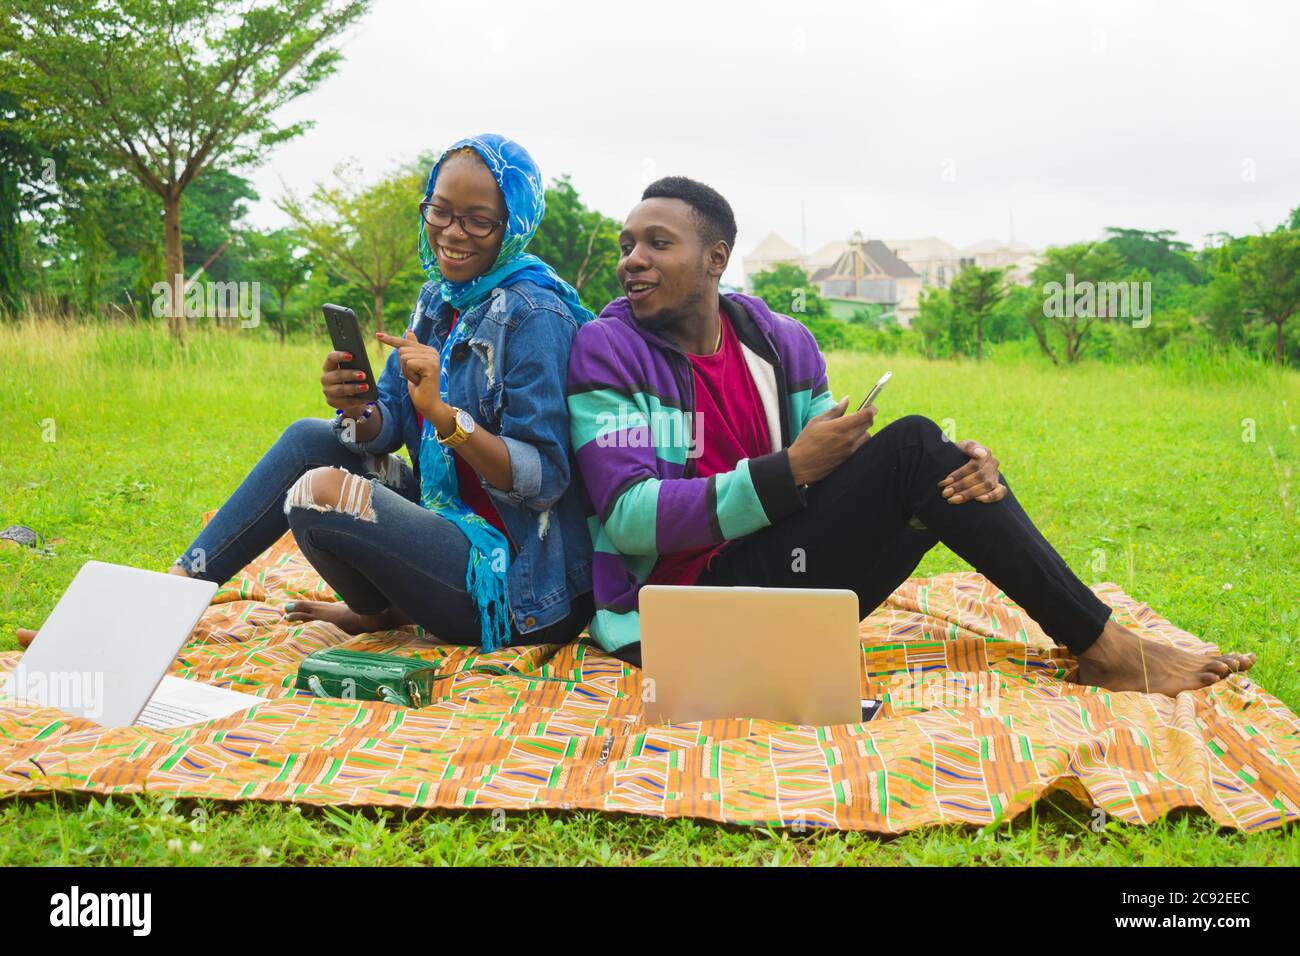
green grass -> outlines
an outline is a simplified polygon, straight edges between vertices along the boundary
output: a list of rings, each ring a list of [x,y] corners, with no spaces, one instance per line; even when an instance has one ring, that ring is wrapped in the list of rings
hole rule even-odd
[[[1089,365],[1057,371],[1015,346],[982,363],[842,354],[829,357],[833,391],[860,397],[886,367],[895,378],[877,403],[884,421],[909,413],[924,414],[990,446],[1028,513],[1086,583],[1112,580],[1184,629],[1231,649],[1257,652],[1256,679],[1295,710],[1300,704],[1300,611],[1294,590],[1300,559],[1297,464],[1300,459],[1300,376],[1227,359],[1174,357],[1150,367]],[[159,327],[99,328],[46,325],[0,326],[0,353],[8,358],[0,390],[0,526],[25,523],[53,540],[53,555],[0,546],[0,650],[15,647],[14,627],[41,623],[80,564],[90,558],[162,569],[193,540],[202,510],[217,507],[289,421],[328,414],[316,385],[324,342],[278,344],[259,334],[195,333],[182,356]],[[65,794],[0,802],[0,865],[44,863],[106,864],[413,863],[448,864],[1002,864],[1219,865],[1300,863],[1296,828],[1248,836],[1219,830],[1200,813],[1184,813],[1146,828],[1112,823],[1099,835],[1088,830],[1088,811],[1058,794],[1013,823],[984,829],[937,827],[886,840],[860,834],[804,834],[590,813],[379,812],[131,798],[106,800]],[[925,557],[918,575],[963,569],[961,560],[941,546]],[[1254,421],[1254,441],[1243,441],[1244,419]]]

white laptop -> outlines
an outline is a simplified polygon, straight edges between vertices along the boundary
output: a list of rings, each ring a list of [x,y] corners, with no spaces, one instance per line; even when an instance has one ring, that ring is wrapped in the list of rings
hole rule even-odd
[[[134,725],[218,588],[216,583],[90,560],[81,568],[21,658],[5,688],[12,696],[59,709],[112,728]]]
[[[680,723],[700,720],[745,717],[816,726],[862,722],[874,716],[878,703],[861,699],[858,597],[851,590],[647,585],[638,593],[646,722],[651,723]]]

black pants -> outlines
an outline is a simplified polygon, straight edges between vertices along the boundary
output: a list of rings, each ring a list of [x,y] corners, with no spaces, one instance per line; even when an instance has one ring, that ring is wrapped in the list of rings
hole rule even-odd
[[[929,418],[913,415],[894,421],[877,432],[832,474],[809,486],[806,509],[760,531],[727,543],[698,581],[700,585],[852,589],[858,596],[861,617],[867,616],[910,576],[926,552],[940,540],[1029,613],[1051,639],[1079,655],[1099,637],[1112,610],[1078,579],[1032,523],[1011,491],[1000,502],[949,504],[936,483],[969,460]]]

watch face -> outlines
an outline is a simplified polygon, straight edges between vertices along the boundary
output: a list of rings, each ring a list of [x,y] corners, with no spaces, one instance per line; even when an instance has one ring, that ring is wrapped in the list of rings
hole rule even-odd
[[[458,409],[456,416],[456,422],[459,428],[466,433],[470,433],[474,431],[475,427],[475,421],[469,412],[463,409]]]

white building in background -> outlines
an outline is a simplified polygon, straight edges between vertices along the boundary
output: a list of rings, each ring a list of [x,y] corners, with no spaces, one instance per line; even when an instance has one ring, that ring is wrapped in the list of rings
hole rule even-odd
[[[822,296],[830,302],[832,315],[836,317],[849,317],[854,309],[865,305],[880,306],[895,315],[902,326],[908,327],[918,310],[922,281],[918,274],[879,240],[866,240],[858,231],[846,243],[830,243],[811,259],[811,280]]]
[[[846,318],[860,305],[880,305],[893,312],[906,328],[917,311],[920,293],[925,288],[949,288],[962,269],[969,266],[1006,269],[1009,282],[1030,285],[1032,272],[1041,257],[1028,245],[992,239],[982,240],[960,250],[939,237],[889,240],[866,240],[856,231],[848,241],[832,241],[807,256],[776,233],[770,233],[741,262],[747,288],[752,289],[753,276],[783,262],[803,267],[823,298],[829,301],[833,317]]]
[[[995,268],[1006,269],[1008,280],[1017,285],[1030,285],[1032,270],[1040,263],[1041,257],[1030,247],[1024,244],[991,239],[985,239],[965,247],[960,253],[963,264],[972,264],[981,268]]]
[[[795,247],[775,233],[770,233],[751,252],[742,258],[742,267],[746,281],[746,285],[752,288],[752,276],[770,269],[774,266],[783,263],[795,264],[805,268],[803,254]]]
[[[904,327],[908,327],[917,310],[922,281],[919,275],[879,240],[865,240],[858,231],[848,240],[828,243],[810,255],[804,256],[792,245],[773,232],[741,260],[746,286],[752,290],[754,276],[781,263],[795,264],[805,271],[823,299],[827,300],[833,318],[848,319],[856,310],[869,306],[878,306],[893,314]]]
[[[883,240],[891,251],[921,277],[924,287],[948,288],[962,266],[959,250],[944,240],[932,236],[915,239]]]

